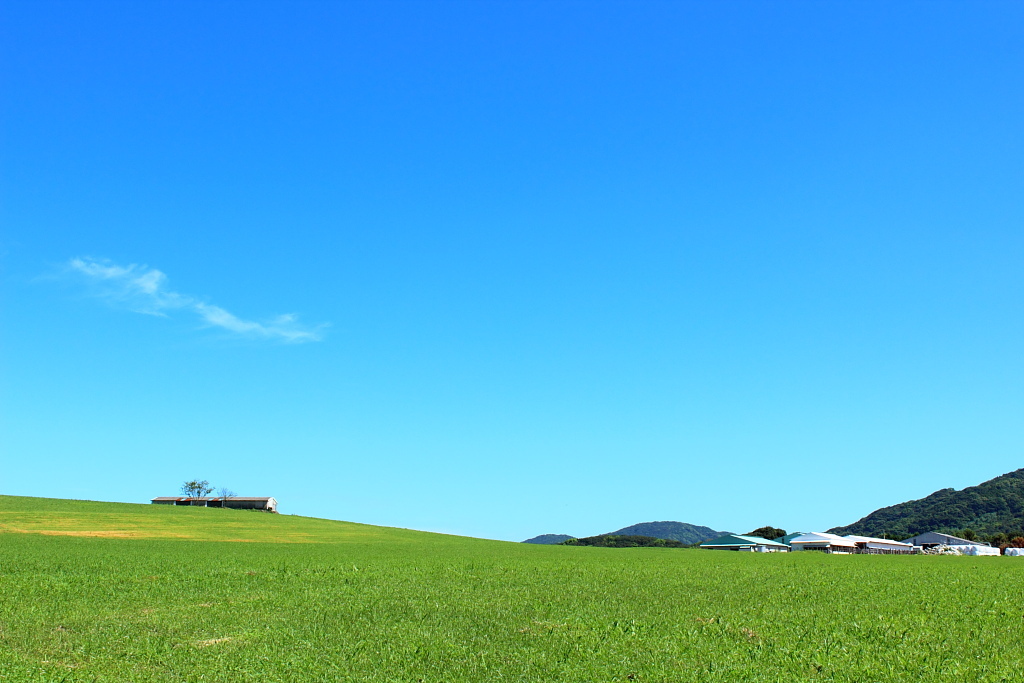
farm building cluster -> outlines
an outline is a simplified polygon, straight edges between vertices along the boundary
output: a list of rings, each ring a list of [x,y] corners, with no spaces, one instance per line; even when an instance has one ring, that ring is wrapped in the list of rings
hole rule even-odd
[[[239,496],[217,497],[199,496],[189,497],[162,496],[151,499],[152,504],[211,507],[251,510],[256,510],[276,513],[278,503],[274,497],[259,497]]]
[[[854,535],[842,536],[826,532],[796,532],[772,540],[750,535],[728,534],[702,542],[699,547],[706,549],[769,553],[803,551],[815,551],[833,554],[948,554],[980,556],[1001,554],[1000,549],[981,542],[973,541],[938,532],[929,532],[901,541]],[[150,500],[153,505],[193,506],[277,512],[278,502],[272,497],[230,496],[160,496]],[[1006,555],[1024,557],[1024,548],[1009,547],[1005,550]]]
[[[814,551],[834,554],[951,554],[980,556],[1000,555],[1000,549],[987,544],[936,532],[928,532],[902,541],[854,535],[842,536],[825,532],[798,532],[772,540],[753,536],[729,534],[700,543],[701,548],[765,553],[774,552]],[[1024,555],[1024,553],[1007,552],[1008,555]]]

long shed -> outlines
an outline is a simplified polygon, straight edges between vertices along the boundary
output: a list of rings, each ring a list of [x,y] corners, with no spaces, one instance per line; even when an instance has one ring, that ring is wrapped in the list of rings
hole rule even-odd
[[[276,513],[278,504],[274,497],[233,496],[225,497],[185,497],[161,496],[152,499],[151,504],[157,504],[187,506],[218,507],[222,508],[259,510]]]
[[[915,551],[914,544],[906,542],[902,542],[886,539],[853,535],[848,535],[844,537],[854,541],[857,547],[857,552],[864,554],[913,554]]]
[[[758,537],[733,534],[728,534],[715,539],[702,542],[699,547],[706,549],[712,549],[757,552],[789,552],[789,547],[785,544]]]
[[[920,546],[927,549],[936,547],[940,545],[954,546],[965,545],[978,545],[987,546],[990,544],[976,541],[972,541],[943,533],[933,531],[920,534],[911,538],[905,539],[904,543]]]
[[[810,550],[831,553],[854,553],[857,549],[857,543],[852,539],[825,532],[811,532],[791,539],[789,543],[793,551],[805,551]]]

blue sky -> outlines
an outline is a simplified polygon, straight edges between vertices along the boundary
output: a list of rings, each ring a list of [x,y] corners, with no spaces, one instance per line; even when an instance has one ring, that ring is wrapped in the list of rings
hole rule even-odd
[[[848,523],[876,508],[1024,467],[1024,267],[1024,8],[1019,3],[491,2],[7,2],[0,3],[0,493],[143,502],[197,476],[244,494],[277,496],[284,512],[512,540],[544,533],[597,534],[646,520],[679,520],[741,532],[766,524],[807,531]]]

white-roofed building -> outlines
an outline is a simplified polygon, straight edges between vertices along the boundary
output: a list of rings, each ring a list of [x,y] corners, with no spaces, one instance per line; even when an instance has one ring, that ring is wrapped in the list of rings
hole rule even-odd
[[[854,553],[858,550],[856,542],[848,538],[825,532],[812,532],[795,537],[789,541],[790,546],[793,551],[801,551],[810,550],[831,553]]]
[[[891,540],[853,535],[847,535],[846,538],[854,541],[857,547],[857,552],[865,554],[913,554],[915,549],[913,544]]]
[[[753,536],[729,534],[705,541],[700,544],[700,548],[711,549],[760,552],[789,552],[789,547],[782,543]]]

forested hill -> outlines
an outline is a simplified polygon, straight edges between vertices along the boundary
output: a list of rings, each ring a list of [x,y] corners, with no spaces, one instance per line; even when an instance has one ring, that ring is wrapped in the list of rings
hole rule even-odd
[[[563,534],[543,534],[521,542],[523,543],[551,545],[559,544],[575,537]]]
[[[647,536],[625,535],[602,535],[597,537],[575,538],[565,541],[560,545],[585,546],[591,546],[613,548],[656,547],[661,548],[685,548],[686,544],[675,540],[658,538]]]
[[[684,544],[690,545],[721,536],[729,532],[721,532],[708,527],[672,521],[658,521],[637,524],[604,534],[608,536],[644,536],[668,540],[679,541]]]
[[[1024,467],[972,487],[958,491],[951,488],[938,491],[922,499],[909,501],[874,511],[851,525],[829,529],[831,533],[876,536],[886,533],[894,537],[908,537],[929,531],[953,533],[969,529],[983,537],[1001,533],[1020,534],[1024,529]]]

